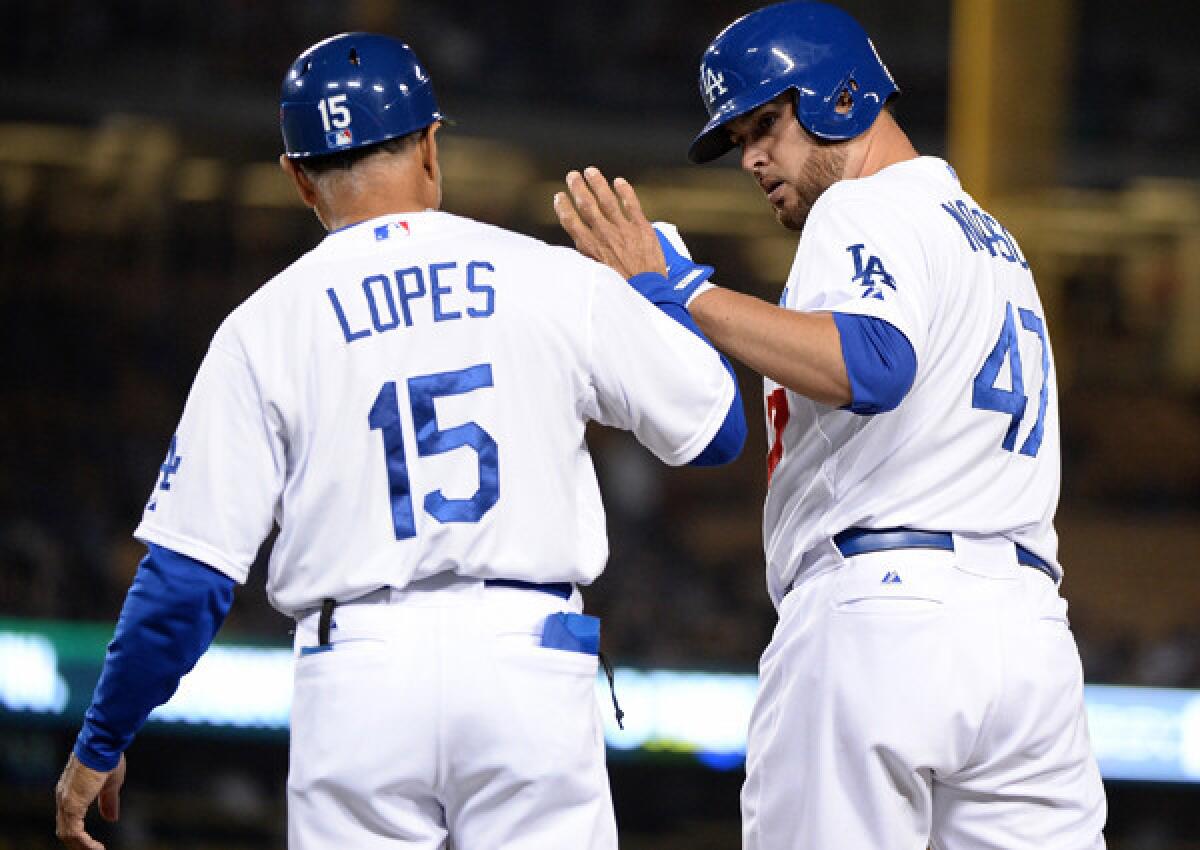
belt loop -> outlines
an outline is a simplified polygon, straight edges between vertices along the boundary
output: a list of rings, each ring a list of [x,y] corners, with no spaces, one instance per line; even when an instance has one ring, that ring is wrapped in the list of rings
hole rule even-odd
[[[318,626],[318,641],[320,646],[330,646],[330,632],[332,624],[332,615],[337,602],[332,598],[326,598],[322,602]]]

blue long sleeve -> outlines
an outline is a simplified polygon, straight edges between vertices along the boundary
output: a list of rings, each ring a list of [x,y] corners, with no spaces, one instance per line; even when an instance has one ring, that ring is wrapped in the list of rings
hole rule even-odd
[[[235,581],[207,565],[167,548],[150,544],[126,597],[103,668],[73,751],[83,764],[95,770],[105,771],[113,769],[151,711],[171,698],[181,679],[206,651],[232,605]]]
[[[735,392],[725,419],[708,446],[688,464],[692,466],[716,466],[731,462],[739,456],[744,445],[747,429],[743,404],[736,375],[728,359],[718,352],[722,362],[733,381]],[[667,283],[664,277],[655,273],[643,273],[630,279],[629,283],[666,315],[696,335],[712,348],[711,343],[699,328],[685,306],[677,301],[655,296],[656,291]]]
[[[833,317],[839,331],[843,355],[852,391],[852,402],[843,408],[858,414],[869,415],[886,412],[896,408],[907,394],[913,383],[916,371],[916,356],[912,345],[903,333],[887,321],[869,316],[833,312]]]

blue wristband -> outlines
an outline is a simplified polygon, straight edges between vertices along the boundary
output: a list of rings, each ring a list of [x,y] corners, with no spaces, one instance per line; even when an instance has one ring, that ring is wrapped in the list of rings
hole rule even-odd
[[[695,263],[682,254],[663,230],[656,226],[655,232],[661,247],[667,269],[666,277],[653,273],[643,273],[630,278],[629,282],[646,298],[656,304],[675,303],[685,307],[697,291],[715,272],[712,266]]]

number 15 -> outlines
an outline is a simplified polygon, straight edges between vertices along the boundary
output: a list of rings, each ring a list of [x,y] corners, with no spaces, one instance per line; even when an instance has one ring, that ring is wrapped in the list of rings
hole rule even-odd
[[[467,498],[447,498],[440,489],[425,494],[423,506],[426,512],[442,523],[477,523],[499,500],[498,447],[493,438],[474,421],[444,429],[439,427],[434,402],[437,397],[458,395],[493,386],[491,364],[479,364],[462,370],[414,377],[407,380],[415,439],[419,457],[427,457],[467,447],[477,453],[479,485],[475,493]],[[367,418],[371,430],[381,430],[384,444],[394,535],[398,541],[417,536],[411,488],[404,446],[403,425],[394,381],[387,381],[381,388]]]
[[[321,115],[324,130],[328,132],[333,129],[339,129],[347,127],[351,122],[351,114],[349,108],[344,104],[347,99],[347,94],[339,94],[318,101],[318,108]]]

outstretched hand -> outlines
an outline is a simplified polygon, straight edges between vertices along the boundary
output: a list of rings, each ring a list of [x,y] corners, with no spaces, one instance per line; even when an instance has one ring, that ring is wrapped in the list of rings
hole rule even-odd
[[[560,223],[580,252],[611,267],[627,280],[640,273],[651,272],[666,275],[667,268],[656,233],[644,214],[634,188],[623,178],[617,177],[611,186],[600,170],[591,165],[582,172],[572,171],[566,175],[567,192],[559,192],[554,197],[554,208]]]
[[[83,765],[72,752],[56,787],[56,834],[63,845],[71,850],[104,850],[104,846],[86,832],[85,815],[92,802],[97,801],[100,814],[106,821],[115,822],[119,815],[119,793],[125,777],[126,762],[123,754],[113,771],[100,772]]]

